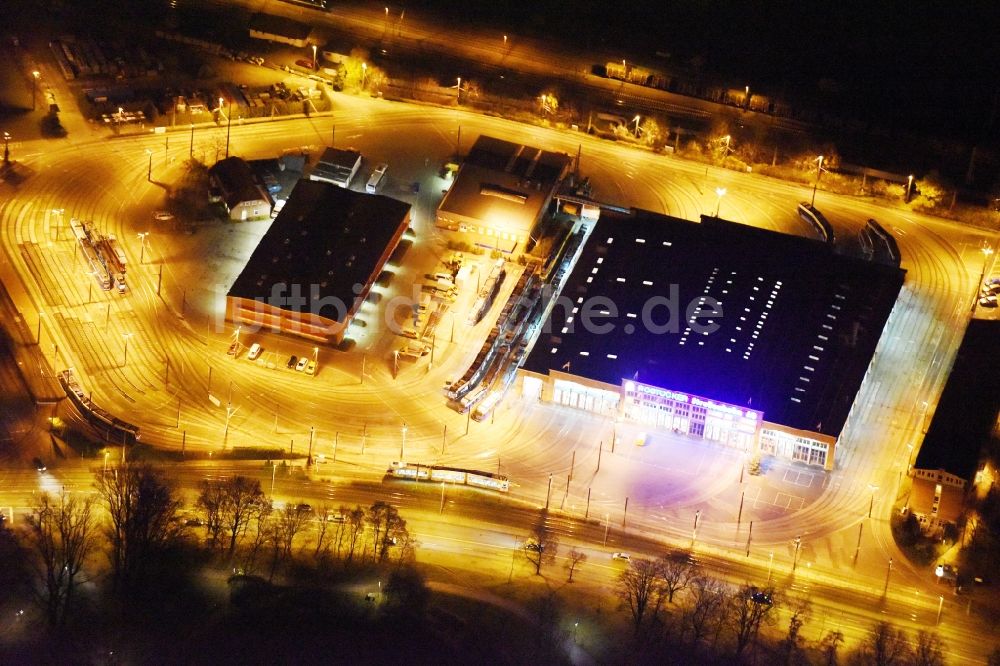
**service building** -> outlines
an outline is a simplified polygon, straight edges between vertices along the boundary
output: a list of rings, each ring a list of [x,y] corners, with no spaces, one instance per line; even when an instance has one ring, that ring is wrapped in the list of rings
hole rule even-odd
[[[246,326],[261,327],[302,337],[318,343],[340,343],[376,281],[399,244],[410,222],[410,205],[385,196],[358,193],[324,182],[300,180],[293,189],[285,205],[261,240],[227,294],[226,319]]]
[[[473,145],[460,167],[436,214],[436,226],[458,232],[468,237],[471,243],[508,253],[524,247],[532,230],[547,210],[553,196],[568,173],[572,160],[568,155],[544,150],[481,135]]]

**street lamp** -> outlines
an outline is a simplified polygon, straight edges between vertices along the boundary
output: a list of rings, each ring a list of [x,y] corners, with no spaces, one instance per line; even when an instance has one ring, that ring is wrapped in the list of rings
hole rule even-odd
[[[907,178],[907,184],[905,196],[904,203],[909,203],[911,195],[912,187],[914,177],[911,173]]]
[[[363,62],[362,65],[362,73],[361,88],[364,89],[366,79],[367,63]]]
[[[32,111],[36,110],[36,90],[37,82],[40,76],[40,72],[36,70],[32,72]]]
[[[792,572],[794,572],[796,568],[801,545],[802,536],[797,536],[794,541],[794,547],[792,568]]]
[[[633,121],[635,124],[635,129],[634,134],[638,139],[639,133],[639,129],[640,115],[637,114],[634,118]]]
[[[312,46],[313,58],[313,70],[315,71],[317,68],[317,45],[313,44]]]
[[[148,156],[148,163],[147,180],[151,182],[151,177],[152,161],[153,151],[146,148],[146,152]]]
[[[875,495],[875,492],[878,490],[879,486],[874,484],[868,484],[868,486],[871,491],[871,497],[868,515],[868,518],[871,518],[872,514]]]
[[[128,343],[129,339],[133,336],[133,333],[123,333],[124,345],[124,349],[123,362],[122,367],[125,367],[127,364],[127,355]]]
[[[4,156],[3,160],[5,164],[9,164],[9,143],[11,136],[8,132],[4,131],[3,133],[4,149]]]
[[[461,77],[457,77],[457,87],[456,85],[457,93],[457,102],[460,102],[461,90]]]
[[[144,264],[144,258],[145,240],[149,233],[150,232],[143,232],[136,234],[141,243],[140,258],[140,264]]]
[[[824,160],[824,156],[820,155],[817,159],[817,175],[814,184],[810,206],[814,206],[816,192],[822,171],[822,165]]]
[[[401,429],[402,438],[401,439],[400,455],[399,459],[401,463],[404,458],[404,449],[408,428],[405,422],[404,422]],[[419,480],[418,478],[414,480]]]
[[[727,189],[723,187],[718,187],[715,191],[718,197],[717,202],[717,206],[714,217],[718,219],[720,214],[721,202],[722,198],[726,195]]]

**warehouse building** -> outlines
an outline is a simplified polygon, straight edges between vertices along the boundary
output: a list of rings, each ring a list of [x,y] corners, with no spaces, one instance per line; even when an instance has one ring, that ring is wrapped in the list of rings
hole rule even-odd
[[[549,315],[522,369],[520,381],[523,395],[657,428],[666,429],[747,451],[764,453],[831,469],[835,462],[835,446],[903,282],[903,270],[839,255],[824,243],[707,217],[698,223],[636,209],[627,214],[607,212],[596,223],[559,297],[551,302]]]
[[[436,226],[466,235],[471,243],[509,253],[524,247],[533,228],[547,210],[557,189],[569,171],[571,159],[568,155],[547,151],[482,135],[476,141],[455,175],[454,181],[439,206],[436,216]]]
[[[226,314],[228,320],[247,326],[265,328],[302,337],[318,343],[339,344],[399,243],[410,223],[410,205],[385,196],[361,194],[324,182],[300,180],[228,292]]]

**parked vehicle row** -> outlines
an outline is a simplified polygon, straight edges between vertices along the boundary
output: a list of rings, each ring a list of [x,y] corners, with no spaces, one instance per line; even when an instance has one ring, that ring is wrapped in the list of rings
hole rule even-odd
[[[307,375],[311,376],[315,375],[317,367],[316,361],[305,356],[300,357],[293,354],[288,359],[286,363],[286,369],[298,372],[303,372]],[[248,349],[247,356],[247,360],[253,362],[258,360],[265,349],[258,343],[253,343]],[[233,351],[234,346],[238,346],[238,342],[233,342],[230,348],[230,355],[237,355]]]

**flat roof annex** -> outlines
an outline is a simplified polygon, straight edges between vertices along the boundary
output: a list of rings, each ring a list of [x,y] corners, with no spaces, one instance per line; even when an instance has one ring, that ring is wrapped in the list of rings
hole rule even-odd
[[[555,188],[565,175],[572,159],[566,154],[547,151],[481,135],[470,150],[462,164],[451,187],[439,206],[439,214],[446,216],[451,215],[479,221],[499,227],[529,228],[536,220],[551,197]]]

